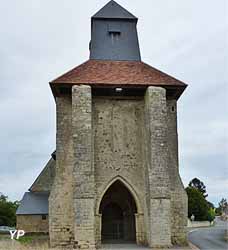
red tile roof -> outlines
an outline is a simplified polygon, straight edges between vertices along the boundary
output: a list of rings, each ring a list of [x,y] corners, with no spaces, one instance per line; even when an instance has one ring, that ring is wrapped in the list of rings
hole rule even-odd
[[[50,83],[53,93],[55,94],[58,87],[65,86],[63,87],[79,84],[87,84],[96,87],[104,86],[107,87],[115,86],[136,87],[157,86],[174,88],[179,90],[179,97],[187,85],[184,83],[142,62],[138,61],[119,61],[97,60],[89,60],[84,63],[74,68],[51,82]]]
[[[74,68],[51,82],[51,83],[56,85],[61,83],[68,84],[79,84],[104,85],[151,85],[168,86],[166,85],[175,86],[186,86],[186,84],[146,64],[142,62],[136,61],[118,61],[96,60],[89,60],[84,63]]]

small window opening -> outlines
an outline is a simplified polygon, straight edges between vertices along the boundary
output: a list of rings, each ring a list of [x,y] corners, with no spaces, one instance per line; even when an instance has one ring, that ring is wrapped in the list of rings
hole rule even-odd
[[[175,106],[172,106],[171,109],[172,112],[175,112]]]
[[[42,215],[42,220],[46,220],[47,218],[47,216],[46,215]]]
[[[109,31],[109,34],[113,36],[118,36],[122,33],[119,31]]]
[[[108,31],[109,33],[120,34],[121,32],[120,24],[116,23],[109,23],[108,26]]]

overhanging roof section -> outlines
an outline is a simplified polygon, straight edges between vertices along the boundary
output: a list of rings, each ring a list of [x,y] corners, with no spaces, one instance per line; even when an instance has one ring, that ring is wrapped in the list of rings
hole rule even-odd
[[[98,19],[107,19],[105,18],[112,19],[132,19],[137,20],[137,18],[124,8],[114,1],[110,1],[100,10],[93,16],[91,17],[93,18]]]
[[[75,85],[85,84],[89,85],[93,87],[119,87],[117,86],[132,88],[145,88],[149,86],[156,86],[165,87],[166,89],[170,89],[175,90],[176,96],[173,97],[177,99],[187,86],[186,84],[169,75],[158,70],[154,68],[147,64],[140,61],[119,61],[97,60],[89,60],[84,63],[74,68],[51,82],[50,83],[54,96],[58,96],[58,89],[62,87],[66,88]]]
[[[23,197],[19,206],[16,212],[17,215],[37,215],[48,214],[48,198],[49,194],[47,193],[38,193],[26,192]]]

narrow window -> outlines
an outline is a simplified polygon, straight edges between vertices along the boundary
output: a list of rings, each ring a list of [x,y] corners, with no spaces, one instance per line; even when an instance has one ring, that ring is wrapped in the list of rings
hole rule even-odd
[[[46,220],[47,218],[47,216],[46,215],[42,215],[42,220]]]

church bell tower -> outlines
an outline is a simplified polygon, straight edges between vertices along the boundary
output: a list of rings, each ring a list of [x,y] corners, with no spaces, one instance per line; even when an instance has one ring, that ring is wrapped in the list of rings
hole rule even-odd
[[[141,60],[137,31],[137,18],[114,1],[111,1],[91,18],[90,59],[49,83],[56,102],[57,123],[56,128],[56,173],[49,199],[49,231],[51,246],[73,246],[77,249],[95,249],[108,242],[133,243],[153,247],[169,247],[173,244],[182,245],[186,243],[187,205],[187,197],[179,174],[178,153],[177,118],[177,101],[187,85],[173,77],[152,67]]]
[[[137,31],[136,27],[138,19],[130,13],[115,2],[111,0],[108,4],[94,15],[91,20],[91,32],[90,55],[90,59],[101,60],[131,61],[141,61],[139,45]]]

